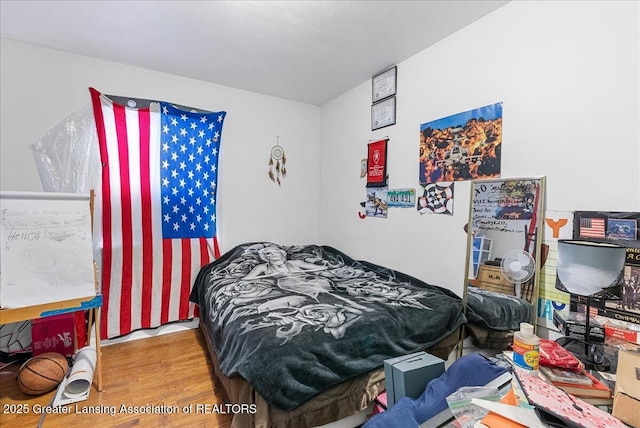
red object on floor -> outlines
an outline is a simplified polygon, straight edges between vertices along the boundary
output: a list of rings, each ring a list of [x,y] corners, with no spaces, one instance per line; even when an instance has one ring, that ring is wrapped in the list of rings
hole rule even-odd
[[[75,349],[75,323],[73,314],[62,314],[54,316],[32,320],[32,351],[34,356],[48,352],[56,352],[66,357],[73,356]]]

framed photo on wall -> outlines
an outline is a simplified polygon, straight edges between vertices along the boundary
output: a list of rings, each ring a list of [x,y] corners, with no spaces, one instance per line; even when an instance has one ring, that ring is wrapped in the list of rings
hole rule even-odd
[[[396,96],[389,98],[372,105],[371,110],[371,125],[372,131],[388,126],[394,125],[396,122]]]
[[[396,95],[397,89],[397,67],[395,66],[377,75],[372,78],[372,102],[375,103],[391,96]]]

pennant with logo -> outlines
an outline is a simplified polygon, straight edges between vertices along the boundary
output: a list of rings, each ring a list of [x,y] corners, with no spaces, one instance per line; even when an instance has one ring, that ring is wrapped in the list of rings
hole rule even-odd
[[[388,139],[385,139],[373,142],[368,144],[367,175],[367,187],[377,187],[386,185],[387,177],[387,145]]]

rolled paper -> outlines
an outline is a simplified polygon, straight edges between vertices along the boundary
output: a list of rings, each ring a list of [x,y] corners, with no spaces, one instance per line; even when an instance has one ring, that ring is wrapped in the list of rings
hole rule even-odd
[[[86,346],[78,351],[71,370],[69,374],[66,386],[63,395],[68,398],[77,398],[88,394],[92,384],[96,367],[97,355],[95,347],[91,346]]]

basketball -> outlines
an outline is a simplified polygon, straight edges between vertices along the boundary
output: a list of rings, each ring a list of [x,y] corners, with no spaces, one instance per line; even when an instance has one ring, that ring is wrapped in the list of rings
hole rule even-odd
[[[68,368],[68,364],[66,359],[63,355],[53,352],[48,352],[36,356],[28,360],[20,367],[18,375],[18,381],[20,389],[25,393],[31,395],[38,395],[46,393],[56,388],[64,378]]]

